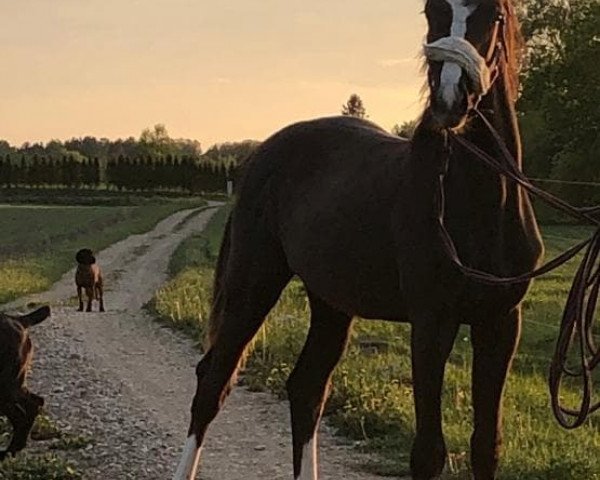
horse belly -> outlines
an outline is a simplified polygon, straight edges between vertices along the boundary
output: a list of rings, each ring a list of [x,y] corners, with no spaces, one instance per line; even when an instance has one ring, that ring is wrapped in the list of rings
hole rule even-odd
[[[339,310],[351,315],[374,319],[404,320],[405,316],[402,298],[399,286],[399,278],[389,226],[384,222],[378,222],[373,220],[377,215],[361,214],[359,207],[355,212],[352,221],[347,217],[340,223],[339,211],[333,215],[327,212],[337,212],[334,208],[326,212],[313,210],[312,219],[302,218],[296,226],[288,224],[283,244],[291,270],[302,279],[308,290]]]

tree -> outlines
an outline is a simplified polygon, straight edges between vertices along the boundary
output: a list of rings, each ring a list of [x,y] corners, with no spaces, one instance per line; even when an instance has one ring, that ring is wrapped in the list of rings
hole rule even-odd
[[[0,157],[5,157],[6,155],[10,155],[14,153],[15,153],[15,149],[6,141],[4,140],[0,140]]]
[[[239,165],[245,161],[256,149],[260,144],[259,142],[251,140],[245,140],[240,142],[230,142],[213,145],[207,150],[203,157],[208,160],[214,162]]]
[[[356,94],[352,94],[345,105],[342,106],[342,115],[347,116],[353,116],[359,118],[367,118],[366,111],[361,98]]]
[[[416,119],[411,121],[406,121],[399,125],[397,124],[392,127],[391,133],[400,137],[406,138],[407,139],[411,139],[413,135],[417,125]]]
[[[521,121],[523,128],[527,174],[565,180],[585,180],[600,181],[600,158],[596,154],[599,147],[600,129],[600,55],[600,2],[596,0],[525,0],[523,18],[524,31],[527,37],[527,68],[523,75],[523,90],[519,105],[522,115]],[[591,201],[590,195],[579,188],[569,192],[569,199],[573,201]]]
[[[164,124],[156,124],[151,131],[148,127],[142,131],[139,141],[141,148],[146,149],[145,155],[158,156],[165,155],[173,153],[171,149],[173,141],[169,136],[168,132]]]

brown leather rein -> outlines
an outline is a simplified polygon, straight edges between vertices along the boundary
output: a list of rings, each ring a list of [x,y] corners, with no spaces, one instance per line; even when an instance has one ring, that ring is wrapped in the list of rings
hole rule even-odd
[[[504,162],[499,161],[473,143],[451,131],[447,132],[450,139],[471,153],[497,173],[510,180],[551,206],[575,218],[594,225],[598,229],[590,238],[570,248],[562,254],[537,269],[512,277],[501,277],[464,265],[461,261],[453,241],[444,224],[444,180],[445,172],[440,174],[438,194],[439,222],[439,231],[443,247],[449,257],[465,276],[484,284],[495,286],[506,286],[522,283],[549,272],[569,261],[585,249],[583,260],[577,271],[565,306],[556,347],[551,362],[549,376],[549,386],[553,412],[559,424],[565,428],[572,429],[581,426],[591,414],[600,408],[600,402],[592,403],[593,370],[600,362],[600,350],[594,340],[595,313],[600,291],[600,221],[592,215],[600,212],[600,206],[588,208],[577,208],[532,184],[526,176],[522,173],[503,140],[490,122],[479,110],[475,109],[475,113],[480,117],[496,141],[504,158]],[[566,377],[580,378],[582,385],[581,403],[577,409],[566,408],[563,404],[560,397],[562,379]],[[575,370],[567,366],[569,353],[574,342],[578,345],[579,365]]]

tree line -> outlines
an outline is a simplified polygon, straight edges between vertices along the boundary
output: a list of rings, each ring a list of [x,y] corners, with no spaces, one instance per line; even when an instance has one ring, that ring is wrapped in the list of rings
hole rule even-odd
[[[206,192],[224,192],[228,181],[236,177],[237,163],[233,161],[215,161],[208,158],[174,157],[168,155],[164,158],[154,158],[150,157],[133,159],[123,156],[103,162],[96,158],[89,160],[77,160],[71,156],[56,159],[34,156],[28,159],[24,156],[16,160],[7,155],[0,159],[0,187],[6,188],[21,187],[44,188],[49,187],[78,188],[106,188],[119,190],[138,191],[178,190],[191,193]]]
[[[252,152],[260,142],[253,141],[231,142],[214,145],[203,154],[199,141],[183,139],[171,139],[164,125],[157,125],[152,129],[145,129],[137,140],[132,137],[125,140],[120,139],[113,141],[92,137],[76,138],[63,142],[55,140],[46,143],[24,144],[20,147],[13,147],[5,141],[0,141],[0,188],[27,187],[103,188],[138,191],[174,190],[192,193],[226,191],[227,181],[235,178],[238,167]]]

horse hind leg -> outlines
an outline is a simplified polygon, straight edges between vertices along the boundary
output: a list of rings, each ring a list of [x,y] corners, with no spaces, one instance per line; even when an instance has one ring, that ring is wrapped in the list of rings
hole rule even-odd
[[[294,480],[318,480],[317,447],[317,430],[329,392],[330,379],[333,371],[345,350],[352,322],[352,317],[337,311],[316,297],[309,295],[311,310],[311,321],[307,340],[294,369],[287,382],[287,388],[290,404],[292,424]]]
[[[211,339],[209,349],[197,366],[197,389],[191,407],[192,418],[185,447],[174,480],[189,480],[195,478],[202,445],[207,428],[219,411],[230,391],[232,381],[247,346],[259,329],[267,314],[277,301],[282,290],[291,278],[291,274],[281,250],[275,245],[271,238],[258,245],[254,242],[247,242],[235,258],[229,259],[226,266],[227,274],[222,277],[217,273],[216,285],[218,286],[211,316],[211,324],[218,328],[211,328]]]

